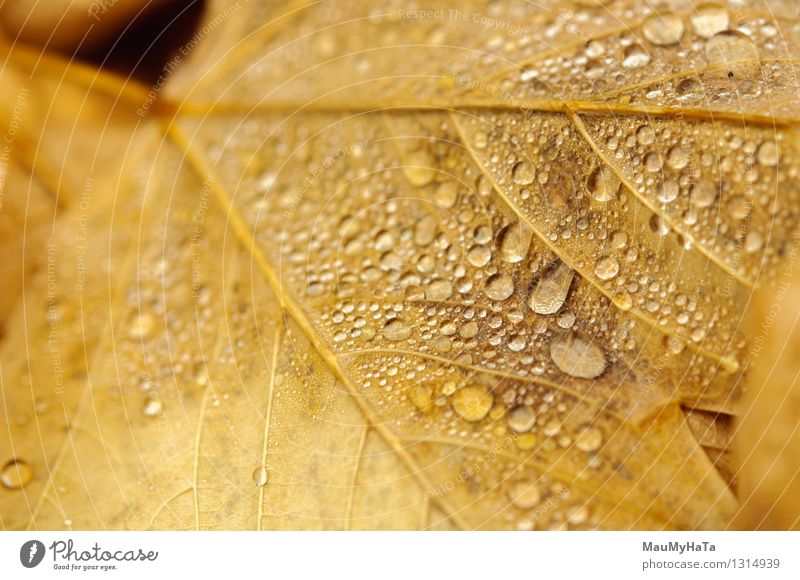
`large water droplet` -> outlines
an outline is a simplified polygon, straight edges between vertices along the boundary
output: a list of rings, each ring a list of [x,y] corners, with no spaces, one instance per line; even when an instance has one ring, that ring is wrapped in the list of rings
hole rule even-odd
[[[595,200],[603,202],[609,201],[615,197],[619,191],[621,186],[621,181],[614,171],[608,165],[603,165],[594,170],[590,175],[587,181],[587,188],[589,192]]]
[[[465,420],[471,422],[476,422],[486,417],[493,404],[493,398],[483,386],[468,386],[457,391],[453,397],[453,407],[457,414]]]
[[[260,488],[266,485],[268,481],[268,472],[266,466],[260,466],[253,471],[252,476],[254,482],[256,486]]]
[[[381,332],[381,333],[386,340],[395,341],[401,341],[410,337],[412,332],[411,328],[405,324],[403,320],[399,318],[394,318],[387,322]]]
[[[595,268],[595,273],[601,280],[611,280],[619,273],[619,263],[612,257],[605,257],[599,260]]]
[[[758,61],[758,54],[755,45],[749,36],[739,31],[733,30],[726,30],[717,34],[706,42],[705,51],[706,59],[710,65],[718,65],[723,66],[742,61]]]
[[[518,482],[512,486],[509,492],[509,498],[513,505],[521,509],[530,509],[538,505],[541,500],[541,491],[537,485],[523,482]]]
[[[510,411],[507,417],[507,425],[513,430],[520,433],[528,431],[535,425],[536,417],[532,409],[528,405],[524,405],[515,408]]]
[[[598,429],[594,427],[589,427],[582,432],[577,438],[575,443],[577,448],[586,452],[593,452],[600,448],[603,439],[602,432]]]
[[[507,226],[501,230],[498,236],[499,254],[501,259],[510,263],[516,263],[522,261],[527,255],[531,242],[533,234],[532,230],[528,225],[521,222],[517,222]]]
[[[528,160],[524,160],[517,163],[513,168],[512,175],[514,182],[520,185],[530,185],[534,181],[536,173],[533,165]]]
[[[606,358],[602,349],[592,340],[575,334],[571,334],[551,343],[550,348],[551,359],[561,371],[573,377],[588,379],[592,379],[601,375],[606,367]]]
[[[33,471],[24,461],[14,459],[9,461],[5,464],[0,472],[0,481],[7,489],[20,489],[29,483],[33,478]]]
[[[652,43],[659,46],[665,46],[678,43],[681,39],[685,30],[685,26],[682,18],[672,13],[666,13],[664,14],[654,14],[647,18],[643,25],[643,33],[646,39]]]
[[[779,160],[779,154],[777,144],[772,140],[768,140],[761,144],[757,152],[757,161],[763,166],[769,167],[776,166]]]
[[[501,301],[510,297],[514,291],[514,286],[512,278],[507,274],[496,274],[487,279],[485,289],[487,296],[493,300]]]
[[[574,276],[574,270],[560,261],[543,274],[529,297],[529,305],[533,311],[539,314],[553,314],[561,308],[565,301]]]
[[[729,22],[729,17],[728,12],[725,6],[720,4],[703,4],[697,8],[695,12],[691,17],[692,26],[695,32],[703,38],[710,38],[716,34],[728,28]]]
[[[451,283],[446,280],[433,280],[427,287],[425,291],[426,299],[435,302],[440,302],[448,299],[452,294],[453,289]]]
[[[639,44],[633,44],[625,49],[623,61],[622,63],[623,67],[630,69],[640,68],[646,65],[650,62],[651,58],[648,52]]]

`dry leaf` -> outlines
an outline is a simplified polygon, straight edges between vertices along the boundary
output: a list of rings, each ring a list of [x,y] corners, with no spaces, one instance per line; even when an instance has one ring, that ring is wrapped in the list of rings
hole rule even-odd
[[[727,528],[739,511],[731,427],[749,365],[745,316],[755,289],[777,283],[799,218],[796,78],[797,10],[791,2],[757,0],[695,11],[688,0],[672,0],[657,15],[644,0],[581,1],[538,4],[466,2],[453,9],[391,1],[382,5],[210,3],[204,22],[177,61],[171,82],[152,91],[72,65],[53,63],[47,71],[15,48],[8,53],[15,70],[38,72],[30,103],[57,111],[33,115],[23,127],[51,168],[66,168],[62,181],[29,176],[65,198],[53,236],[60,258],[32,278],[10,318],[1,356],[3,391],[0,515],[4,528],[145,529],[528,529]],[[87,194],[81,178],[88,172],[97,182]]]

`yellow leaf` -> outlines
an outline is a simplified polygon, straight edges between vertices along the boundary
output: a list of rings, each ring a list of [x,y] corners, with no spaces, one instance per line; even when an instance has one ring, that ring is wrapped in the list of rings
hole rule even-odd
[[[0,516],[4,528],[143,529],[721,529],[732,525],[739,510],[731,425],[748,372],[748,337],[743,320],[755,289],[778,283],[800,212],[794,71],[798,23],[774,17],[782,0],[748,1],[746,9],[694,11],[689,1],[677,0],[660,16],[643,0],[585,1],[537,4],[466,2],[454,8],[294,2],[263,7],[258,3],[212,2],[167,86],[149,89],[50,58],[45,71],[28,52],[9,51],[15,70],[37,72],[30,100],[38,109],[25,134],[41,153],[26,174],[40,198],[65,190],[55,229],[57,264],[31,277],[9,320],[0,358],[3,379]],[[87,194],[83,182],[87,171],[97,183]]]

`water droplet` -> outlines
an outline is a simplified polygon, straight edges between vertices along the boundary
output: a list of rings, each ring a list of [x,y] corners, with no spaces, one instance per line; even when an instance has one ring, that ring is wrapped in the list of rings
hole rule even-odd
[[[381,332],[381,333],[386,340],[395,341],[400,341],[405,340],[411,336],[412,329],[406,325],[402,319],[398,318],[394,318],[387,322]]]
[[[267,484],[268,480],[268,472],[266,466],[260,466],[253,471],[252,476],[255,485],[259,488],[263,487]]]
[[[606,358],[602,349],[593,341],[575,334],[570,334],[557,341],[552,342],[550,346],[551,359],[561,371],[573,377],[588,379],[592,379],[601,375],[606,367]]]
[[[717,198],[717,189],[712,183],[705,181],[701,181],[692,186],[690,195],[692,203],[698,208],[706,208],[711,206]]]
[[[674,180],[668,179],[663,181],[658,189],[657,198],[663,203],[668,203],[674,201],[678,196],[680,191],[678,183]]]
[[[529,431],[535,425],[536,417],[532,409],[526,405],[515,407],[510,411],[507,417],[507,423],[509,427],[516,432],[520,433]]]
[[[650,62],[651,58],[648,52],[639,44],[633,44],[624,50],[624,57],[622,63],[623,67],[630,69],[640,68],[646,65]]]
[[[577,438],[575,443],[577,448],[586,452],[593,452],[600,448],[603,439],[601,430],[594,427],[589,427],[582,432]]]
[[[521,509],[530,509],[538,505],[541,500],[541,492],[539,488],[536,484],[531,484],[523,482],[518,482],[512,486],[509,492],[509,498],[513,505]]]
[[[7,489],[20,489],[32,481],[33,477],[33,472],[26,462],[14,459],[9,461],[5,464],[0,472],[0,481]]]
[[[655,140],[656,134],[654,129],[649,125],[643,125],[637,129],[636,134],[636,138],[639,143],[643,145],[648,145],[652,144]]]
[[[491,250],[485,246],[479,245],[471,248],[467,254],[467,259],[474,267],[482,267],[489,263],[491,256]]]
[[[500,258],[505,261],[511,263],[516,263],[522,261],[527,255],[533,235],[532,229],[528,225],[521,222],[517,222],[507,226],[501,230],[498,236],[499,254]]]
[[[619,178],[613,170],[608,165],[602,165],[595,170],[589,177],[587,181],[587,189],[594,199],[601,202],[605,202],[614,198],[620,190],[621,182]]]
[[[131,338],[140,339],[146,338],[152,331],[155,325],[155,318],[150,314],[141,312],[135,315],[128,330],[128,333]]]
[[[703,4],[697,8],[695,12],[691,17],[691,23],[694,30],[701,38],[710,38],[729,27],[729,17],[728,12],[725,6],[718,4]]]
[[[647,18],[643,25],[643,33],[645,38],[650,42],[659,46],[667,46],[680,42],[685,30],[685,26],[682,18],[672,13],[666,13],[662,14],[654,14]]]
[[[453,289],[451,283],[446,280],[433,280],[427,287],[425,291],[426,299],[435,302],[440,302],[448,299],[452,294]]]
[[[148,397],[145,402],[143,408],[143,414],[148,417],[153,417],[158,416],[161,412],[163,407],[161,402],[159,398]]]
[[[448,209],[454,206],[456,201],[457,201],[458,189],[456,182],[452,181],[447,181],[440,184],[434,193],[434,201],[443,208]]]
[[[658,172],[662,169],[663,165],[663,161],[661,155],[655,152],[651,152],[646,154],[644,158],[644,166],[646,170],[652,173]]]
[[[437,221],[433,215],[427,215],[419,220],[415,226],[414,235],[414,243],[420,246],[428,246],[434,241],[437,229]]]
[[[512,171],[512,175],[514,182],[520,185],[530,185],[534,181],[536,174],[534,166],[527,160],[523,160],[515,165]]]
[[[601,280],[611,280],[619,273],[619,263],[612,257],[605,257],[600,259],[595,268],[595,273]]]
[[[476,422],[481,420],[487,415],[493,404],[493,398],[483,386],[468,386],[457,391],[453,397],[453,407],[457,414],[467,421],[472,422]]]
[[[531,293],[529,299],[529,305],[534,312],[545,315],[557,312],[563,305],[565,301],[574,276],[574,271],[560,260],[557,264],[544,273]]]
[[[746,235],[744,247],[747,253],[755,253],[759,251],[763,246],[763,238],[760,233],[755,231],[751,231]]]
[[[668,150],[667,157],[667,164],[674,169],[679,170],[687,166],[689,159],[687,152],[679,145],[675,145]]]
[[[430,408],[432,404],[432,389],[426,385],[417,385],[409,391],[409,398],[418,410],[424,411]]]
[[[769,140],[762,143],[757,152],[757,161],[763,166],[769,167],[776,166],[779,160],[779,155],[777,146],[775,141]]]
[[[404,171],[409,182],[415,186],[422,186],[426,185],[432,181],[436,175],[435,167],[435,161],[432,155],[426,151],[422,150],[410,154],[407,163],[404,167]]]
[[[486,295],[493,300],[502,301],[510,297],[514,291],[514,284],[512,278],[506,274],[496,274],[487,279],[485,289]]]
[[[719,65],[721,66],[743,61],[758,61],[758,54],[756,48],[751,38],[742,32],[734,30],[726,30],[717,34],[706,42],[705,51],[706,59],[710,65]]]

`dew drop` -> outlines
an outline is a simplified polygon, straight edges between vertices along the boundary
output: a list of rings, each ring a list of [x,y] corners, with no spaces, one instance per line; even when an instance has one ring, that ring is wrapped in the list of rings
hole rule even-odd
[[[650,62],[651,58],[648,52],[639,44],[633,44],[626,48],[624,53],[624,57],[622,62],[622,66],[628,69],[633,69],[642,67],[646,65]]]
[[[643,145],[648,145],[652,144],[655,140],[656,134],[654,129],[649,125],[643,125],[637,129],[636,134],[636,138],[639,143]]]
[[[522,482],[518,482],[512,486],[509,492],[509,498],[513,505],[521,509],[532,509],[540,503],[541,499],[541,492],[539,488],[536,484],[531,484]]]
[[[265,466],[260,466],[253,471],[252,476],[255,485],[259,488],[263,487],[267,484],[268,480],[268,472]]]
[[[685,30],[685,26],[681,17],[671,13],[653,14],[643,23],[643,33],[645,38],[650,42],[659,46],[667,46],[680,42]]]
[[[519,185],[528,185],[532,184],[535,178],[536,174],[534,166],[527,160],[523,160],[515,165],[512,172],[512,176],[515,183]]]
[[[688,165],[689,157],[685,150],[679,145],[675,145],[668,150],[667,157],[667,164],[674,169],[678,170],[682,169]]]
[[[478,386],[468,386],[457,391],[453,397],[453,407],[457,414],[465,420],[471,422],[476,422],[482,420],[489,412],[493,404],[493,398],[484,387]]]
[[[603,439],[601,431],[594,427],[589,427],[578,436],[575,443],[576,447],[582,451],[589,452],[593,452],[600,448]]]
[[[456,182],[452,181],[446,181],[438,186],[434,193],[434,201],[442,208],[448,209],[454,206],[457,199],[458,189]]]
[[[161,412],[163,408],[161,401],[157,398],[149,397],[145,402],[142,411],[145,416],[150,417],[154,417],[158,416]]]
[[[423,186],[428,184],[435,178],[436,172],[434,168],[435,162],[431,154],[424,150],[415,152],[409,155],[408,162],[404,167],[404,171],[409,182],[415,186]]]
[[[757,161],[763,166],[768,167],[777,166],[779,159],[779,155],[777,146],[775,141],[769,140],[771,141],[766,141],[758,148],[757,155]]]
[[[703,4],[697,8],[695,12],[691,17],[691,24],[696,34],[703,38],[711,38],[716,34],[727,29],[729,25],[729,17],[728,12],[725,6],[718,4]]]
[[[412,329],[406,325],[402,319],[398,318],[393,318],[387,322],[381,332],[381,333],[386,340],[393,341],[400,341],[405,340],[411,336]]]
[[[409,399],[419,411],[424,411],[430,408],[432,404],[432,389],[426,385],[417,385],[411,389],[409,393]]]
[[[128,330],[128,333],[131,338],[142,339],[150,335],[155,325],[154,317],[148,313],[141,313],[141,312],[135,315]]]
[[[485,289],[486,295],[493,300],[502,301],[510,297],[514,291],[514,284],[512,278],[506,274],[496,274],[487,279]]]
[[[737,62],[758,60],[758,56],[756,48],[751,38],[742,32],[734,30],[725,30],[717,34],[706,42],[705,51],[706,59],[710,65],[726,65]]]
[[[612,257],[605,257],[600,259],[595,268],[595,274],[602,280],[611,280],[619,273],[619,263]]]
[[[601,375],[606,367],[606,358],[602,349],[593,341],[575,334],[570,334],[557,341],[551,342],[550,351],[551,358],[557,367],[563,372],[573,377],[587,379],[592,379]]]
[[[535,425],[536,417],[532,409],[526,405],[515,407],[510,411],[507,417],[507,425],[514,431],[520,433],[529,431]]]
[[[491,250],[485,246],[479,245],[471,247],[467,254],[467,259],[469,263],[476,267],[482,267],[489,263],[491,256]]]
[[[763,246],[763,238],[759,232],[753,231],[749,231],[745,238],[744,248],[747,253],[755,253],[759,251]]]
[[[451,283],[446,280],[433,280],[427,287],[425,291],[426,299],[430,301],[439,302],[446,300],[452,295],[453,288]]]
[[[498,236],[499,254],[500,258],[505,261],[511,263],[516,263],[522,261],[527,255],[531,242],[533,234],[531,228],[521,222],[517,222],[507,226],[501,230]]]
[[[594,199],[601,202],[609,201],[615,197],[619,191],[621,186],[621,181],[614,171],[606,165],[602,165],[595,170],[589,177],[587,181],[587,189]]]
[[[33,477],[33,472],[26,462],[20,460],[12,459],[5,464],[0,472],[0,481],[7,489],[20,489],[32,481]]]
[[[528,303],[532,310],[538,314],[546,315],[555,313],[563,306],[569,291],[574,275],[574,271],[560,260],[556,265],[545,272],[530,295]]]
[[[706,181],[701,181],[692,186],[690,194],[692,203],[698,208],[706,208],[711,206],[715,202],[717,195],[716,187],[712,184]]]
[[[678,183],[674,180],[668,179],[663,181],[658,189],[657,198],[663,203],[669,203],[673,201],[678,197],[680,189]]]

